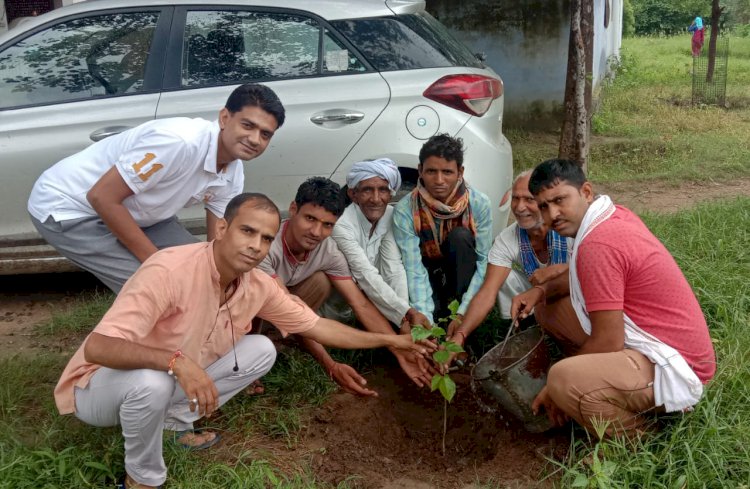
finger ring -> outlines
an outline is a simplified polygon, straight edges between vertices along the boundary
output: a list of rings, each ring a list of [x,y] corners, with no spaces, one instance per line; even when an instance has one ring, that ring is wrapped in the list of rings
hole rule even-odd
[[[198,399],[197,398],[193,398],[190,402],[196,404],[198,403]]]

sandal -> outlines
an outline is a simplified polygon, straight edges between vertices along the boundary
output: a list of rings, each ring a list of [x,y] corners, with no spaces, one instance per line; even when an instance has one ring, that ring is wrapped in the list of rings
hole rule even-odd
[[[218,432],[199,430],[189,429],[191,430],[175,431],[171,440],[174,445],[181,448],[192,451],[199,450],[203,450],[212,447],[220,441],[220,436]],[[191,434],[195,436],[200,435],[211,433],[213,433],[215,437],[197,445],[193,445],[179,441],[183,436]]]
[[[265,387],[261,381],[258,379],[254,381],[243,390],[244,394],[249,396],[260,395],[265,393]]]
[[[125,474],[117,481],[115,485],[115,489],[136,489],[141,486],[139,485],[135,488],[133,486],[129,486],[126,484],[127,474]],[[163,487],[161,486],[157,486],[157,489],[161,489]]]

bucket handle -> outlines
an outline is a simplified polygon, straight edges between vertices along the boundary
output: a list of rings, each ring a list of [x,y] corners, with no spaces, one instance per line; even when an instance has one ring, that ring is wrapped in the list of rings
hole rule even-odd
[[[519,329],[518,326],[518,316],[512,317],[512,319],[501,348],[498,357],[502,358],[505,349],[507,345],[512,332]],[[474,378],[478,381],[483,381],[492,378],[496,376],[498,372],[492,369],[489,376],[482,378]]]

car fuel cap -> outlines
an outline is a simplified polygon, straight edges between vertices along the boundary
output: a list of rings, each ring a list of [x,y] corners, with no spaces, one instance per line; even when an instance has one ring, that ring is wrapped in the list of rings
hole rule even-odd
[[[427,139],[437,133],[440,121],[437,112],[433,109],[424,105],[412,108],[406,118],[406,125],[407,129],[412,136],[418,139]]]

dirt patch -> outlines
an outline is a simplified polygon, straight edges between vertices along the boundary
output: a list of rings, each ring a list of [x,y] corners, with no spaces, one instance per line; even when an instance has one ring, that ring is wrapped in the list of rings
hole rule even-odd
[[[597,193],[606,194],[613,198],[614,202],[630,209],[637,213],[649,212],[664,213],[671,213],[688,208],[700,203],[740,196],[750,197],[750,178],[742,178],[724,182],[719,182],[709,179],[702,182],[684,182],[679,185],[659,181],[643,182],[594,183],[594,189]]]
[[[75,350],[83,339],[77,336],[68,338],[42,335],[36,332],[36,326],[49,320],[53,314],[67,310],[84,291],[92,291],[101,286],[92,276],[82,273],[67,273],[63,274],[16,276],[0,276],[0,359],[19,354],[35,354],[41,352]]]
[[[526,432],[519,423],[505,415],[482,412],[471,391],[469,374],[453,374],[458,386],[456,397],[448,407],[446,455],[442,455],[443,398],[438,394],[416,389],[397,368],[379,368],[368,377],[368,384],[379,393],[379,397],[365,399],[346,394],[335,394],[329,402],[315,411],[304,436],[303,445],[314,454],[314,467],[318,477],[334,484],[356,475],[351,483],[360,488],[470,488],[472,482],[486,482],[490,480],[503,487],[525,487],[538,486],[546,463],[536,453],[537,448],[552,445],[568,446],[569,440],[564,433],[531,434]]]

